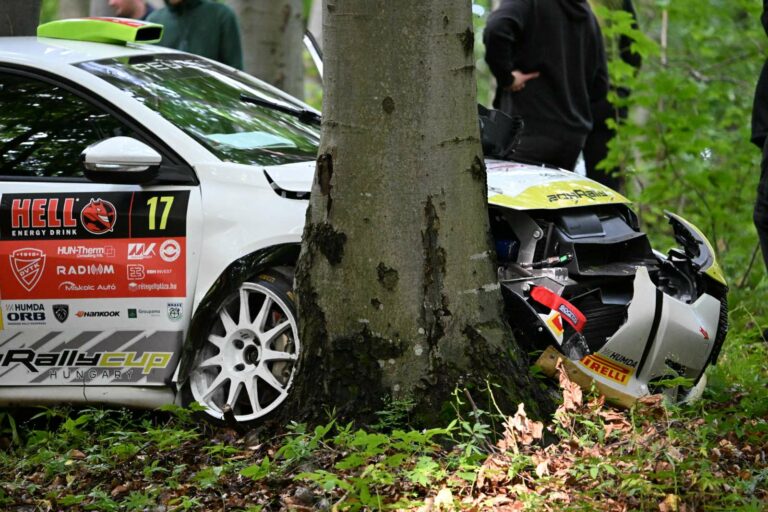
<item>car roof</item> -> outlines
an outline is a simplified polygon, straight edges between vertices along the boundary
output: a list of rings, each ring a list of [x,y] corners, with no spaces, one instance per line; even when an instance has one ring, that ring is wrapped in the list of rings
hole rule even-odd
[[[174,53],[174,50],[157,46],[137,44],[112,44],[37,37],[0,37],[0,61],[39,66],[44,65],[76,64],[80,62],[122,57],[132,57],[160,53]]]

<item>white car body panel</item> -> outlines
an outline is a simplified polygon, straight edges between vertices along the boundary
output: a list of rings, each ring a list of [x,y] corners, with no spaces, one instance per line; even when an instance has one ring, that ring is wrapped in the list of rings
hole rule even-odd
[[[96,198],[105,194],[157,193],[160,200],[164,192],[188,190],[185,242],[185,295],[181,297],[127,297],[62,300],[62,297],[18,300],[0,297],[0,349],[5,354],[34,347],[35,354],[60,354],[64,361],[45,361],[39,366],[21,354],[0,369],[0,403],[54,403],[58,401],[96,401],[151,407],[174,401],[175,391],[166,385],[176,378],[182,343],[188,332],[190,321],[209,289],[231,263],[260,249],[279,245],[300,243],[307,201],[280,197],[267,180],[265,173],[287,190],[309,190],[314,172],[314,161],[274,166],[243,165],[223,162],[186,133],[123,90],[72,64],[88,61],[155,54],[179,54],[172,50],[149,46],[126,46],[37,38],[0,38],[0,66],[26,70],[57,83],[73,84],[82,97],[96,98],[121,112],[162,141],[193,169],[201,186],[152,186],[99,184],[86,181],[0,181],[0,202],[5,194],[40,196],[52,194],[89,194]],[[16,303],[33,303],[45,309],[45,320],[38,323],[8,321]],[[102,354],[97,370],[91,366],[79,371],[71,365],[77,358],[96,353]],[[65,302],[69,307],[68,317],[60,323],[53,319],[53,308]],[[77,317],[76,312],[119,312],[118,318]],[[119,366],[136,368],[132,375],[112,368]],[[128,262],[123,260],[116,272],[126,272]],[[129,308],[140,318],[125,318]],[[153,240],[145,241],[144,250],[148,252]],[[174,303],[174,319],[170,319],[170,303]]]
[[[281,167],[293,170],[314,169],[314,162],[266,168],[226,163],[198,166],[196,170],[201,181],[205,183],[203,190],[203,231],[206,242],[202,248],[201,264],[198,276],[198,290],[194,303],[196,309],[214,282],[233,261],[266,247],[300,243],[308,201],[285,199],[277,196],[264,176],[265,168],[272,175],[282,175]],[[259,235],[254,237],[254,227],[258,223]]]
[[[86,183],[4,181],[1,190],[12,190],[13,195],[40,197],[53,194],[76,197],[75,208],[83,208],[83,200],[138,193],[167,198],[170,192],[188,193],[188,204],[184,214],[185,224],[183,277],[177,276],[171,282],[184,281],[185,295],[174,294],[158,297],[139,289],[112,298],[113,292],[105,291],[102,296],[91,298],[70,298],[72,294],[81,295],[71,289],[87,286],[121,286],[117,282],[133,267],[149,273],[154,262],[162,261],[159,252],[168,237],[132,238],[130,244],[118,239],[106,239],[102,242],[79,238],[45,242],[63,248],[112,248],[113,256],[96,258],[73,256],[60,257],[48,250],[44,258],[41,273],[47,272],[47,279],[57,279],[60,284],[45,291],[56,296],[49,299],[35,294],[47,283],[36,283],[29,292],[29,298],[20,299],[0,297],[4,328],[0,333],[0,342],[4,352],[34,349],[37,355],[68,351],[72,357],[60,362],[73,363],[86,352],[103,354],[99,364],[102,369],[93,373],[65,368],[66,364],[32,364],[3,362],[2,380],[6,385],[65,385],[86,380],[93,385],[119,386],[128,381],[145,386],[161,386],[170,378],[178,362],[178,349],[187,332],[197,283],[193,269],[198,269],[202,242],[202,211],[199,187],[147,187]],[[14,308],[26,304],[42,305],[45,313],[41,322],[13,321]],[[151,275],[140,275],[136,281],[129,274],[127,284],[138,287],[170,282],[162,275],[156,282]],[[143,243],[147,254],[136,255],[137,260],[120,252]],[[56,305],[66,304],[68,310],[65,320],[55,321],[53,313]],[[88,275],[96,262],[111,270],[99,275]],[[113,369],[121,361],[138,370],[130,373]],[[179,268],[178,258],[160,267],[173,273]],[[115,224],[127,222],[123,212],[118,211]],[[85,316],[91,313],[113,314],[116,316],[100,318]],[[129,310],[135,310],[135,317],[129,317]],[[25,242],[17,241],[15,246],[25,246]],[[154,368],[147,368],[156,357]],[[23,355],[17,355],[15,361],[23,360]],[[175,309],[171,319],[171,303]],[[153,369],[159,370],[150,378]],[[141,354],[149,354],[145,360]]]

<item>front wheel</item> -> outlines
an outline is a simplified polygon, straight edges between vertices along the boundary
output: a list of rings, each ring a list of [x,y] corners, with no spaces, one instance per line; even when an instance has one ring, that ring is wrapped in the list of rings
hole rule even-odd
[[[243,282],[237,291],[228,296],[217,311],[215,319],[208,327],[204,344],[196,357],[196,362],[190,376],[189,383],[192,399],[205,407],[208,414],[217,419],[223,419],[230,411],[238,423],[249,422],[263,418],[277,408],[287,398],[296,372],[300,347],[295,309],[290,293],[291,286],[284,278],[270,274],[261,276],[253,282]]]

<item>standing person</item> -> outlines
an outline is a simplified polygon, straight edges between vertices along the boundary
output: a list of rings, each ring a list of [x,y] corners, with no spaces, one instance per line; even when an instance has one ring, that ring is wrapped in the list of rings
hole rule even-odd
[[[524,127],[511,158],[522,161],[547,164],[572,171],[593,123],[590,104],[604,98],[608,89],[608,76],[602,37],[598,24],[586,0],[503,0],[499,8],[490,15],[484,34],[486,49],[486,60],[497,81],[497,88],[493,106],[509,114],[523,117]]]
[[[752,132],[751,141],[762,150],[761,172],[753,214],[753,219],[757,232],[765,265],[768,270],[768,58],[764,63],[757,85],[754,99],[752,117]],[[767,36],[768,34],[768,0],[763,0],[763,11],[761,17],[761,21]]]
[[[618,173],[618,169],[598,169],[597,165],[608,156],[608,144],[615,135],[615,130],[608,127],[607,119],[613,119],[617,122],[626,119],[628,112],[626,107],[615,108],[605,97],[592,104],[593,128],[586,141],[583,151],[587,176],[607,186],[616,190],[623,188],[623,179]],[[638,70],[643,62],[641,56],[631,50],[632,38],[622,35],[616,43],[619,59]],[[633,19],[633,28],[637,30],[637,16],[631,0],[590,0],[591,5],[602,5],[613,10],[622,10],[630,14]],[[620,98],[625,98],[629,96],[630,90],[624,87],[617,87],[616,92]],[[614,48],[613,42],[605,41],[609,48]]]
[[[228,6],[207,0],[165,0],[166,6],[153,12],[147,19],[147,21],[163,24],[164,28],[162,39],[158,44],[164,46],[192,53],[213,59],[239,69],[244,68],[239,25],[235,13]]]
[[[114,10],[116,17],[130,18],[140,20],[146,20],[149,15],[154,11],[154,7],[143,0],[109,0],[108,5]]]

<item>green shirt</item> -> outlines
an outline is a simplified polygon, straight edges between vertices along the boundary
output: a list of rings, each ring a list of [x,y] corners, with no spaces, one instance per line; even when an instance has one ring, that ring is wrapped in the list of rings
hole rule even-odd
[[[239,69],[243,69],[243,59],[239,24],[235,14],[228,6],[206,0],[184,0],[181,5],[171,6],[166,2],[166,7],[154,11],[146,20],[164,25],[163,37],[157,44],[210,58]]]

